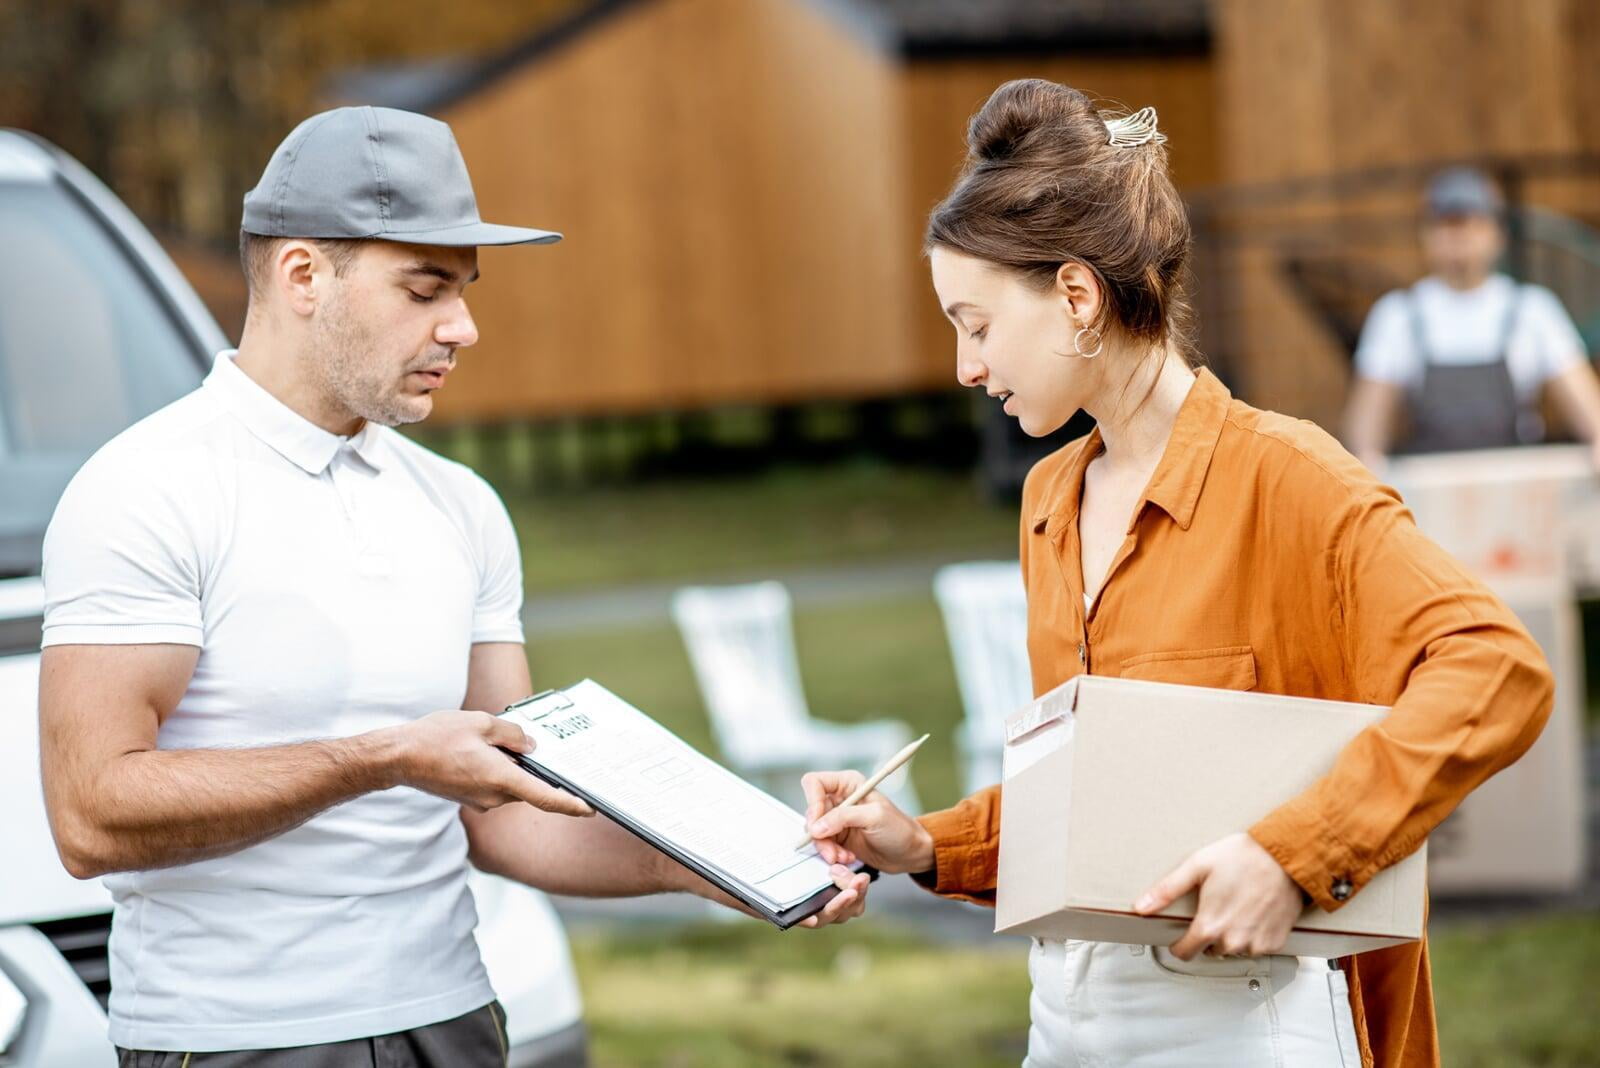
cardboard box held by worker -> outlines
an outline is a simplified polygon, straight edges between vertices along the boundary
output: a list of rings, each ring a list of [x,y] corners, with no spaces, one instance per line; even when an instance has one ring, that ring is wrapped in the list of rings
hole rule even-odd
[[[1390,461],[1383,477],[1399,491],[1421,530],[1480,578],[1491,583],[1510,580],[1570,580],[1581,586],[1600,585],[1600,527],[1595,522],[1600,501],[1600,483],[1587,447],[1552,445],[1400,457]]]
[[[1036,701],[1007,722],[995,932],[1041,937],[1166,945],[1180,937],[1195,913],[1192,893],[1154,917],[1139,917],[1131,908],[1135,899],[1197,849],[1248,827],[1328,772],[1345,744],[1389,711],[1382,707],[1081,675]],[[1424,923],[1425,847],[1374,878],[1334,914],[1311,906],[1297,921],[1284,953],[1329,958],[1419,939]]]
[[[1506,602],[1544,651],[1556,681],[1554,709],[1538,740],[1518,761],[1489,779],[1462,802],[1430,836],[1429,885],[1435,896],[1565,892],[1580,888],[1587,872],[1584,746],[1585,668],[1577,605],[1564,582],[1492,582],[1492,590]]]

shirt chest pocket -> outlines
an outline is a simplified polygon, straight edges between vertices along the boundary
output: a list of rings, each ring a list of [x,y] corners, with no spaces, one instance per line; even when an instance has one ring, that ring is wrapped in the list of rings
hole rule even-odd
[[[1123,678],[1244,691],[1256,689],[1257,681],[1255,660],[1252,647],[1247,645],[1195,650],[1179,650],[1146,653],[1123,659],[1118,674]]]

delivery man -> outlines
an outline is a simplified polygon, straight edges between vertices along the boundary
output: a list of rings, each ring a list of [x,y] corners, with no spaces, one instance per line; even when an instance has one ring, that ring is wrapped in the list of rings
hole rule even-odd
[[[1541,441],[1544,429],[1537,407],[1547,385],[1576,433],[1593,447],[1600,467],[1600,387],[1580,336],[1555,294],[1540,286],[1519,283],[1493,268],[1504,250],[1503,202],[1497,189],[1484,173],[1464,167],[1445,170],[1432,179],[1424,197],[1421,242],[1428,275],[1411,287],[1391,292],[1377,302],[1364,326],[1356,354],[1356,377],[1345,417],[1346,440],[1353,452],[1375,470],[1388,452],[1437,452],[1499,447]],[[1400,438],[1396,424],[1402,407],[1408,417],[1409,433]]]

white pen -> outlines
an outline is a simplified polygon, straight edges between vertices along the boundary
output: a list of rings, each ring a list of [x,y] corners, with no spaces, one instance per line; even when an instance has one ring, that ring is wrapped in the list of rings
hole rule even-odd
[[[837,806],[832,811],[852,806],[861,801],[890,775],[907,763],[916,752],[929,738],[930,734],[925,734],[906,746],[896,754]],[[796,850],[804,848],[814,841],[808,832],[796,846]]]

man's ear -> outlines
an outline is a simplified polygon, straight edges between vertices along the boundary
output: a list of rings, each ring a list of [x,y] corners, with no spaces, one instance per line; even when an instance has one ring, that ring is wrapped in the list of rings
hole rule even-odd
[[[327,283],[323,275],[332,274],[332,266],[309,241],[289,240],[279,246],[272,265],[272,284],[284,297],[289,307],[298,315],[309,316],[316,308],[321,287]]]
[[[1059,266],[1056,276],[1056,292],[1065,302],[1073,318],[1079,325],[1086,326],[1097,322],[1102,309],[1103,295],[1099,277],[1082,262],[1068,261]]]

